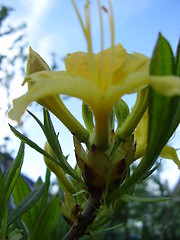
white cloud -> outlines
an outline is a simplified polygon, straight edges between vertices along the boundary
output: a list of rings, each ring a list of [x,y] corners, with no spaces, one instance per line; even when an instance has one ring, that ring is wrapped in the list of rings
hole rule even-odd
[[[26,15],[24,17],[24,21],[26,21],[28,26],[28,29],[30,40],[31,41],[37,37],[42,27],[44,21],[47,17],[54,5],[55,0],[39,0],[33,1],[35,0],[29,0],[25,1],[21,0],[21,4],[24,6]],[[43,28],[45,27],[44,25]]]

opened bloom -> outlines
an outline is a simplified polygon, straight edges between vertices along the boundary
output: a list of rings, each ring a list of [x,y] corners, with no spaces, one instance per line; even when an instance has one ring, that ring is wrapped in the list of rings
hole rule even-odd
[[[28,82],[29,88],[27,93],[13,101],[13,107],[8,114],[10,118],[19,121],[27,106],[34,101],[44,101],[50,97],[48,96],[56,96],[60,94],[64,94],[82,99],[90,108],[92,110],[95,120],[95,131],[92,142],[101,148],[107,148],[109,143],[109,116],[113,106],[124,94],[129,94],[140,90],[147,87],[149,84],[158,91],[169,96],[180,94],[180,82],[178,77],[172,76],[156,77],[149,76],[149,58],[141,54],[137,53],[128,54],[121,44],[114,45],[114,35],[113,16],[111,2],[109,1],[110,10],[108,11],[104,8],[106,13],[108,14],[111,33],[111,47],[105,50],[103,44],[103,35],[102,12],[99,0],[97,0],[99,8],[101,39],[101,51],[95,55],[92,50],[90,16],[90,10],[88,0],[85,6],[85,24],[83,23],[74,1],[72,0],[74,6],[86,39],[88,52],[77,52],[72,54],[68,54],[65,60],[66,71],[58,71],[54,72],[50,71],[38,71],[27,76],[23,84]],[[53,109],[49,109],[57,116]],[[57,104],[56,112],[59,112]]]

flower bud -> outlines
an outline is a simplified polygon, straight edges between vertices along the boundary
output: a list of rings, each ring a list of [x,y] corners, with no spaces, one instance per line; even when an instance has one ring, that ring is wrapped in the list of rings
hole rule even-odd
[[[129,109],[127,104],[123,99],[119,99],[117,103],[115,104],[114,108],[115,112],[118,122],[118,127],[116,128],[120,128],[122,124],[123,124],[129,114]]]
[[[34,51],[30,46],[29,48],[29,53],[27,62],[26,71],[26,76],[30,75],[30,74],[45,70],[50,70],[49,66],[48,65],[39,54]]]
[[[126,175],[127,170],[132,162],[134,157],[135,149],[134,140],[134,136],[131,136],[119,145],[115,152],[111,155],[112,150],[115,142],[115,135],[113,131],[111,131],[111,143],[110,147],[107,151],[103,152],[103,151],[93,144],[87,154],[79,142],[75,138],[74,141],[76,157],[77,162],[83,174],[84,179],[87,185],[89,190],[91,193],[100,194],[105,190],[106,184],[114,185],[119,185],[123,182]]]
[[[82,211],[82,209],[79,204],[78,204],[73,196],[69,194],[65,194],[64,197],[64,203],[60,202],[60,206],[62,213],[63,216],[66,221],[69,225],[73,225],[73,224],[76,220],[78,216]]]

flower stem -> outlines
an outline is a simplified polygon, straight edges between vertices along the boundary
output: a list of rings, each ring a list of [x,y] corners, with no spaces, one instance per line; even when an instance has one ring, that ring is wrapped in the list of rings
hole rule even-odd
[[[124,139],[132,134],[140,120],[143,116],[147,108],[147,102],[148,94],[147,89],[143,89],[137,93],[137,99],[135,104],[130,115],[127,118],[123,125],[116,131],[116,135],[118,139]]]
[[[109,112],[105,111],[105,108],[104,110],[100,110],[95,113],[94,112],[95,118],[95,130],[93,142],[96,146],[103,150],[106,150],[109,146]]]
[[[68,233],[67,233],[63,239],[64,240],[78,240],[86,231],[86,230],[88,227],[94,220],[97,214],[97,210],[98,210],[100,206],[100,202],[101,196],[97,195],[99,196],[91,196],[88,201],[87,204],[86,208],[84,210],[81,215],[72,226]]]

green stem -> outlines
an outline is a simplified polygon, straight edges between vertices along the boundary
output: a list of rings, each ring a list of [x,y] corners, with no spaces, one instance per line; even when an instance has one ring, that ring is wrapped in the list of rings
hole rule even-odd
[[[84,234],[86,231],[88,227],[94,220],[95,219],[99,209],[101,201],[101,196],[90,196],[89,200],[88,200],[86,208],[83,211],[81,215],[76,221],[72,226],[69,231],[64,237],[63,240],[77,240],[81,238]]]
[[[137,93],[137,99],[135,104],[132,110],[130,115],[127,118],[122,126],[116,132],[116,137],[121,140],[124,139],[132,134],[140,120],[143,116],[147,108],[147,101],[148,95],[147,88],[142,90]]]
[[[105,110],[100,109],[100,110],[95,113],[94,112],[95,118],[95,132],[93,142],[97,147],[103,150],[106,150],[109,146],[109,112],[108,112]]]
[[[62,169],[58,169],[58,171],[56,173],[54,172],[56,175],[59,183],[61,187],[64,192],[68,192],[67,191],[72,194],[76,192],[76,189],[75,188],[67,178]]]

